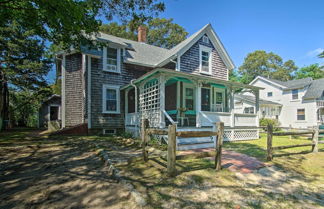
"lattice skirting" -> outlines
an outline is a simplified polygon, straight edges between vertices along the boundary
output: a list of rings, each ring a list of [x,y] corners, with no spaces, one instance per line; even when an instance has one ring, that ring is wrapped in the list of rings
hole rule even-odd
[[[259,130],[257,129],[225,129],[224,132],[224,141],[233,141],[244,140],[248,140],[259,139]]]

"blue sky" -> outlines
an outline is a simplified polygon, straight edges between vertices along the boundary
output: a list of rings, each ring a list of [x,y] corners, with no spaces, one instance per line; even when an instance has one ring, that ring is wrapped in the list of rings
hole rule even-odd
[[[199,0],[166,0],[166,11],[159,16],[168,18],[172,17],[176,23],[182,26],[191,34],[198,30],[207,23],[211,23],[237,67],[242,64],[246,55],[250,52],[257,50],[271,51],[279,55],[285,60],[291,59],[295,61],[296,65],[300,67],[314,63],[323,63],[324,61],[317,58],[316,56],[320,50],[324,50],[324,0]]]
[[[285,60],[293,59],[299,68],[314,63],[319,63],[323,64],[324,60],[316,57],[319,52],[324,49],[324,0],[165,0],[166,8],[165,12],[161,13],[159,17],[173,18],[174,22],[182,26],[191,34],[195,32],[208,23],[211,23],[214,29],[220,38],[237,68],[243,63],[244,58],[247,54],[256,50],[260,50],[271,51],[281,56]],[[48,77],[52,82],[55,75],[52,71]]]

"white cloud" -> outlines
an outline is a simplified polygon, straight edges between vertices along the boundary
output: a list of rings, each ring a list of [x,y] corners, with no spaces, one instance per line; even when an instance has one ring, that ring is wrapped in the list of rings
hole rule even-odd
[[[306,56],[307,55],[309,57],[317,57],[320,53],[324,51],[324,49],[322,48],[317,48],[317,49],[307,52]]]

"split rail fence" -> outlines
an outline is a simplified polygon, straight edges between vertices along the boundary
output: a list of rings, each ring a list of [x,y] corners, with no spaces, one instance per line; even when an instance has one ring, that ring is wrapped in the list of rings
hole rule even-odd
[[[215,170],[221,170],[221,160],[223,140],[224,130],[224,122],[216,122],[217,131],[177,131],[177,127],[176,124],[169,125],[167,130],[149,128],[149,121],[146,119],[142,120],[141,130],[142,150],[144,161],[147,162],[148,160],[148,153],[147,149],[149,138],[150,140],[150,135],[168,135],[167,162],[167,171],[168,175],[172,176],[176,175],[176,160],[177,154],[176,156],[177,137],[189,138],[190,137],[209,137],[216,136],[215,157]]]
[[[319,131],[319,127],[315,127],[314,129],[303,129],[303,131],[293,132],[294,131],[284,132],[274,132],[273,129],[273,125],[268,125],[267,128],[267,160],[270,161],[274,158],[272,157],[277,157],[291,155],[292,153],[275,154],[274,155],[274,151],[292,148],[298,147],[302,147],[311,146],[311,152],[315,152],[314,153],[318,152],[318,144],[324,144],[324,141],[319,141],[319,135],[320,133],[324,133],[324,131]],[[273,136],[288,136],[301,135],[305,135],[307,134],[311,134],[312,136],[312,142],[308,143],[291,145],[280,146],[276,146],[274,148],[272,144],[273,138]],[[306,152],[301,152],[299,153],[293,153],[294,154],[303,154]]]

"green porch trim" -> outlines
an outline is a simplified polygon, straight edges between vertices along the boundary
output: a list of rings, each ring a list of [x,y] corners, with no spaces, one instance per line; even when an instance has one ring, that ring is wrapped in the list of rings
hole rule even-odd
[[[192,81],[186,78],[180,77],[174,77],[172,78],[171,78],[167,81],[165,85],[167,86],[175,83],[179,81],[181,82],[188,83],[193,83]]]
[[[212,83],[208,83],[213,87],[218,88],[226,89],[226,86],[221,84]]]

